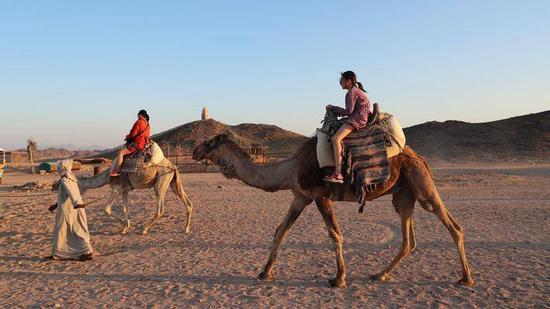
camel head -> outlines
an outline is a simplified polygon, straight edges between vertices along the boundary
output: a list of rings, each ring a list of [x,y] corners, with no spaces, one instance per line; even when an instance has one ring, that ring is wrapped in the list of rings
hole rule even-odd
[[[246,160],[250,160],[250,156],[239,147],[232,139],[232,132],[227,132],[218,135],[209,140],[203,142],[196,146],[193,152],[193,159],[198,161],[201,160],[210,160],[219,166],[223,175],[228,178],[233,178],[237,177],[237,173],[233,161],[235,157],[230,155],[229,153],[236,154],[239,159]]]
[[[195,147],[193,151],[193,159],[198,161],[207,159],[208,160],[214,161],[213,156],[215,153],[224,142],[228,140],[228,136],[225,134],[219,134],[209,140],[204,141]]]

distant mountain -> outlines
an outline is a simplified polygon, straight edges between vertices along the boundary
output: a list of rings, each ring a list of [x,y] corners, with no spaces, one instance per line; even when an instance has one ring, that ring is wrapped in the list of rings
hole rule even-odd
[[[63,149],[71,151],[76,151],[91,150],[93,151],[104,150],[107,148],[102,146],[97,145],[81,146],[77,146],[71,143],[67,143],[69,144],[53,145],[48,145],[43,147],[46,148],[50,148]]]
[[[69,158],[85,157],[89,157],[94,156],[101,152],[97,150],[71,150],[60,148],[55,148],[49,147],[51,148],[38,149],[35,154],[35,161],[52,161]],[[25,153],[28,151],[25,149],[12,150]]]
[[[550,162],[550,110],[538,113],[531,114],[485,123],[471,123],[453,120],[442,122],[433,121],[417,125],[404,129],[407,140],[407,144],[424,156],[432,159],[453,162],[477,161],[492,162],[502,161],[509,162]]]

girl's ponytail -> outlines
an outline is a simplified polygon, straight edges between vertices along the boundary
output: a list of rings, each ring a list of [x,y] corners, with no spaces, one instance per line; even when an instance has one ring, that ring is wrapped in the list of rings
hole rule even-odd
[[[368,91],[366,91],[361,83],[357,81],[357,85],[359,89],[360,89],[364,92],[366,93]]]

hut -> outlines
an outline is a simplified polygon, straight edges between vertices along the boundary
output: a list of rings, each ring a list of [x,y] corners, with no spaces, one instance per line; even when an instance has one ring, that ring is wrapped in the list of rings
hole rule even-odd
[[[27,152],[19,151],[9,151],[5,153],[7,163],[24,163],[28,162],[28,156]]]

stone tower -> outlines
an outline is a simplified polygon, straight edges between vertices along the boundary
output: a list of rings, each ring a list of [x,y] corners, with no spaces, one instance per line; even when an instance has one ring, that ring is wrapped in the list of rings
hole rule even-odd
[[[208,111],[207,107],[204,107],[202,110],[201,116],[201,120],[204,120],[209,119]]]

